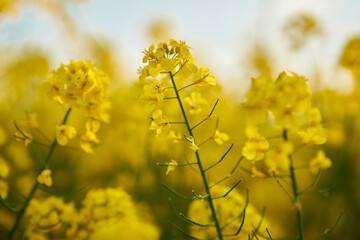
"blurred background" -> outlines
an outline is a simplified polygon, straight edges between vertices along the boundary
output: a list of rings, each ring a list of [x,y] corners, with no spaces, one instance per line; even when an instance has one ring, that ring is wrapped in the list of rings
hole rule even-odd
[[[287,0],[220,1],[177,1],[53,0],[0,0],[0,89],[0,154],[10,167],[9,181],[23,194],[27,195],[38,166],[34,156],[47,152],[42,146],[25,148],[14,141],[11,136],[15,131],[13,120],[26,127],[28,113],[37,113],[40,128],[51,139],[55,134],[55,126],[63,114],[63,109],[51,101],[41,85],[50,71],[71,60],[84,59],[91,60],[111,77],[111,102],[110,123],[103,126],[100,132],[101,143],[93,155],[79,154],[78,150],[68,149],[57,153],[51,167],[54,173],[54,190],[61,193],[93,188],[121,187],[131,195],[144,219],[158,227],[162,239],[187,239],[167,223],[175,218],[166,201],[171,194],[159,184],[163,182],[184,193],[201,188],[201,179],[193,175],[190,169],[179,169],[166,176],[165,169],[157,167],[156,162],[165,162],[171,159],[183,159],[183,145],[172,146],[165,137],[155,138],[154,134],[148,131],[150,120],[138,98],[141,94],[137,71],[142,64],[143,50],[154,43],[172,38],[185,41],[192,48],[197,64],[209,67],[218,84],[214,91],[206,93],[209,102],[222,99],[215,113],[221,117],[220,128],[229,135],[235,149],[228,155],[233,161],[225,162],[214,178],[225,176],[239,157],[244,143],[244,113],[240,106],[251,83],[250,78],[263,75],[275,78],[283,70],[295,72],[306,77],[313,93],[313,104],[319,107],[329,132],[329,139],[323,148],[328,157],[332,159],[333,166],[323,174],[318,187],[331,190],[316,194],[307,195],[302,198],[307,239],[313,239],[334,223],[339,212],[343,210],[343,218],[335,230],[327,239],[360,239],[360,184],[359,180],[360,163],[358,143],[360,139],[360,94],[359,90],[360,72],[360,2],[356,0],[305,0],[301,1]],[[250,200],[259,213],[266,206],[266,217],[273,235],[280,238],[292,236],[296,233],[295,215],[291,204],[273,179],[259,180],[238,169],[228,182],[228,186],[242,178],[238,191],[242,194],[249,188]],[[296,155],[298,166],[305,166],[318,148],[312,146]],[[4,207],[0,207],[0,221],[5,227],[13,225],[14,217]],[[312,182],[314,175],[299,169],[300,188],[304,188]],[[228,145],[214,149],[210,146],[203,151],[206,159],[226,151]],[[175,207],[186,213],[189,202],[173,199]],[[86,193],[82,191],[64,199],[80,203]],[[16,194],[10,193],[8,198],[15,202],[20,202]],[[251,169],[250,163],[243,161],[240,165],[245,169]],[[76,125],[77,114],[70,119]],[[206,135],[208,129],[204,128],[201,134]]]

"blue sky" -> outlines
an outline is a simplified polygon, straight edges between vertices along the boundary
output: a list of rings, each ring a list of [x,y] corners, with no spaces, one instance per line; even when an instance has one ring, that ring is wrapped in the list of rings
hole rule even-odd
[[[136,77],[136,69],[141,60],[141,51],[151,43],[144,33],[145,29],[149,22],[156,18],[168,19],[177,26],[174,38],[185,40],[194,48],[195,54],[199,56],[201,63],[211,67],[217,74],[220,81],[232,87],[237,87],[240,79],[248,79],[247,73],[239,66],[244,61],[255,36],[264,41],[274,54],[279,65],[279,70],[293,70],[305,75],[310,71],[315,57],[327,73],[332,68],[347,38],[360,33],[360,1],[356,0],[225,0],[184,0],[180,1],[140,0],[94,0],[87,4],[68,4],[69,8],[80,27],[95,35],[103,35],[107,37],[121,54],[126,56],[125,63],[130,75]],[[59,30],[49,16],[26,6],[21,15],[3,22],[0,37],[0,45],[22,45],[29,42],[40,45],[55,54],[55,63],[60,61],[67,62],[70,58],[82,57],[72,54],[63,44]],[[286,50],[280,31],[282,25],[287,18],[293,14],[304,11],[311,12],[321,20],[325,30],[324,39],[300,54],[290,59],[277,54]]]

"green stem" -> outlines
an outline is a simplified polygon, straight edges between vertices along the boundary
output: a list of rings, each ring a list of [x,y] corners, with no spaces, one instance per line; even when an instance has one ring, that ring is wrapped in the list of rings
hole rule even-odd
[[[224,239],[223,238],[222,232],[219,220],[218,220],[210,190],[210,189],[205,173],[200,157],[200,156],[198,149],[195,153],[196,158],[201,174],[205,189],[206,193],[208,197],[206,198],[209,204],[209,205],[215,225],[219,239],[220,240]],[[188,120],[178,91],[175,82],[173,74],[169,72],[171,79],[178,101],[185,122],[189,135],[193,137],[195,142],[195,139],[192,132],[192,128],[191,128]]]
[[[36,180],[31,190],[29,195],[26,199],[16,218],[14,225],[10,231],[8,237],[9,240],[11,240],[13,236],[20,224],[22,218],[31,200],[34,196],[37,189],[38,189],[39,185],[38,181]],[[50,160],[57,145],[57,141],[56,136],[50,146],[48,153],[43,163],[39,172],[39,174],[45,169],[48,167],[49,163]],[[68,118],[71,111],[71,108],[69,108],[66,113],[61,124],[66,124],[66,122]]]
[[[299,195],[298,189],[295,172],[294,168],[293,163],[292,155],[289,155],[290,167],[290,173],[292,185],[293,195],[293,199],[296,212],[297,222],[299,234],[299,240],[303,240],[304,238],[304,233],[303,220],[301,208],[300,193]],[[288,141],[287,131],[285,128],[283,131],[283,137],[284,141]]]

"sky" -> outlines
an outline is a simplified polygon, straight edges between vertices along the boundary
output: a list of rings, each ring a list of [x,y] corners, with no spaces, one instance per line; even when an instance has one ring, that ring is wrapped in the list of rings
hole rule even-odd
[[[331,86],[335,74],[333,70],[346,40],[350,37],[360,33],[360,1],[356,0],[227,0],[220,1],[216,0],[169,0],[165,1],[155,0],[93,0],[86,4],[68,4],[68,7],[80,27],[95,36],[100,35],[110,40],[122,57],[129,76],[136,78],[136,70],[141,62],[143,49],[151,44],[150,39],[144,33],[150,22],[159,18],[167,20],[175,26],[174,38],[184,40],[194,48],[194,56],[198,56],[201,63],[213,69],[219,81],[231,89],[240,89],[245,80],[253,76],[249,76],[246,69],[239,67],[247,59],[252,44],[255,40],[263,41],[271,52],[277,63],[279,72],[283,70],[295,71],[302,75],[310,74],[316,64],[324,74],[326,83]],[[76,56],[66,48],[61,39],[60,33],[55,24],[47,14],[39,12],[26,5],[19,16],[4,20],[1,27],[0,40],[0,46],[15,45],[19,46],[30,42],[54,53],[56,62],[67,62]],[[281,34],[281,28],[288,17],[299,12],[310,12],[319,19],[324,29],[324,36],[318,41],[313,43],[300,53],[293,54],[289,57],[282,53],[288,51]],[[348,78],[344,77],[340,85],[345,87],[351,83]]]

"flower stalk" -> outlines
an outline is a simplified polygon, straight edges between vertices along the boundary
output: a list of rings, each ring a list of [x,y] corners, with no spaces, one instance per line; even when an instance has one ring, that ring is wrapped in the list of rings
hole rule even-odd
[[[40,185],[38,181],[35,181],[35,182],[27,198],[26,198],[24,203],[17,216],[14,224],[8,235],[8,240],[11,240],[13,237],[20,224],[22,218],[25,213],[27,208],[35,194]],[[47,168],[57,145],[58,145],[57,138],[55,137],[51,145],[50,144],[49,150],[43,163],[39,172],[39,174],[45,169]],[[69,108],[66,113],[61,124],[66,124],[67,121],[71,111],[71,108]]]
[[[221,227],[220,223],[217,216],[213,202],[213,199],[211,195],[210,188],[208,181],[206,177],[204,168],[202,164],[199,152],[199,150],[196,150],[195,153],[196,159],[202,178],[204,186],[207,196],[206,200],[208,201],[209,205],[212,215],[215,227],[216,227],[217,233],[219,240],[222,240],[223,238]],[[186,115],[185,110],[182,103],[181,98],[179,94],[179,90],[177,89],[176,84],[174,78],[174,76],[171,71],[169,73],[174,90],[184,119],[185,124],[187,128],[189,135],[193,137],[193,138],[195,142],[195,139],[192,132],[192,129]]]
[[[303,220],[301,207],[300,195],[298,191],[298,189],[295,172],[293,164],[292,154],[289,155],[290,166],[289,168],[292,185],[293,195],[293,202],[295,207],[297,222],[299,234],[299,240],[303,240],[304,238],[304,233]],[[283,131],[283,137],[284,141],[288,141],[287,131],[285,128]]]

